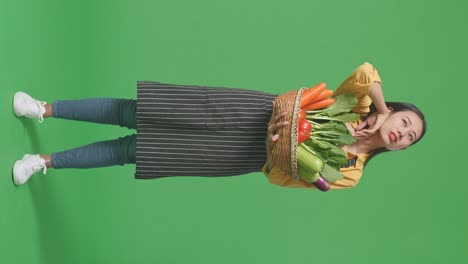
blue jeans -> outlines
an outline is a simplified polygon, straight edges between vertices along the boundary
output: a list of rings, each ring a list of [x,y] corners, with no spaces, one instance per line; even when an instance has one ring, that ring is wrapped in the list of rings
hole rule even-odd
[[[61,100],[55,101],[52,105],[52,116],[58,118],[117,125],[131,129],[136,129],[136,100],[130,99],[98,98],[91,99],[69,100]],[[98,142],[65,151],[52,153],[51,158],[52,167],[57,168],[91,168],[102,167],[135,163],[136,157],[136,133],[125,137],[119,137],[118,139]]]

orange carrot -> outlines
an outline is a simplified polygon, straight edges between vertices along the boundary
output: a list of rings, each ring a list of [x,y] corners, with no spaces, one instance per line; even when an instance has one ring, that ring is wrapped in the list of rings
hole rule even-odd
[[[303,110],[307,111],[324,108],[329,106],[329,105],[333,104],[335,100],[332,98],[328,98],[315,102],[312,103],[303,107]]]
[[[311,88],[305,91],[302,96],[301,103],[301,108],[313,102],[314,99],[326,88],[326,84],[322,82]]]
[[[310,103],[317,102],[326,98],[333,94],[333,91],[328,89],[326,89],[320,93],[316,98],[315,100]]]

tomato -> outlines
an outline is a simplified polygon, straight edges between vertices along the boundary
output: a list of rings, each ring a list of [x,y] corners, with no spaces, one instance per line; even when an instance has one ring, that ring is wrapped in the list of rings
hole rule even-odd
[[[311,135],[310,130],[299,130],[298,135],[298,144],[300,144],[306,140],[310,138]]]
[[[312,127],[310,123],[305,119],[301,120],[303,121],[298,122],[299,124],[299,130],[306,130],[310,131]]]
[[[311,129],[312,127],[310,123],[305,119],[304,119],[299,123],[298,136],[298,144],[300,144],[306,140],[310,138],[311,134]]]

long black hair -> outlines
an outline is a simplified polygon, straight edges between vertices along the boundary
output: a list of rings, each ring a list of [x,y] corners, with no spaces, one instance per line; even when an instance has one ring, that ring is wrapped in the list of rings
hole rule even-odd
[[[417,116],[421,118],[423,125],[423,127],[421,135],[417,140],[410,144],[412,145],[416,144],[418,142],[422,139],[425,134],[426,130],[426,123],[425,118],[421,110],[414,105],[409,103],[397,102],[386,102],[387,107],[389,107],[393,108],[393,112],[409,111],[414,112]],[[377,155],[385,152],[390,151],[384,147],[382,147],[374,150],[369,153],[369,157],[367,159],[365,163],[365,165],[367,165],[369,161]],[[372,114],[377,111],[373,103],[370,106],[370,111],[366,117],[367,118]]]

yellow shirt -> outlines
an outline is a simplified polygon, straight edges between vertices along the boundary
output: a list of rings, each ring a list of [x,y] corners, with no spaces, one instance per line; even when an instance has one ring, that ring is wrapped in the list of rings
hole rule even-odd
[[[354,112],[363,115],[367,114],[370,110],[369,107],[372,102],[369,96],[370,89],[371,85],[376,81],[381,83],[381,79],[379,75],[377,70],[369,63],[365,62],[365,63],[358,67],[337,89],[333,94],[332,97],[336,96],[343,93],[354,93],[358,100],[358,104],[351,110]]]
[[[381,79],[376,69],[370,64],[366,62],[358,67],[337,89],[332,96],[338,95],[342,93],[354,93],[358,100],[357,106],[353,108],[352,111],[360,114],[363,116],[369,112],[369,106],[372,102],[369,96],[370,86],[376,81],[381,83]],[[356,165],[345,168],[341,168],[340,171],[343,174],[344,178],[335,182],[330,184],[331,189],[341,189],[355,187],[361,178],[365,161],[368,157],[368,154],[355,154],[347,152],[348,159],[357,157]],[[263,173],[267,176],[268,180],[273,184],[285,187],[294,188],[309,188],[313,189],[317,188],[313,184],[301,179],[296,180],[289,175],[285,173],[275,166],[267,173],[267,164],[265,164],[262,169]],[[360,119],[358,122],[350,123],[352,127],[356,127],[360,123]]]

